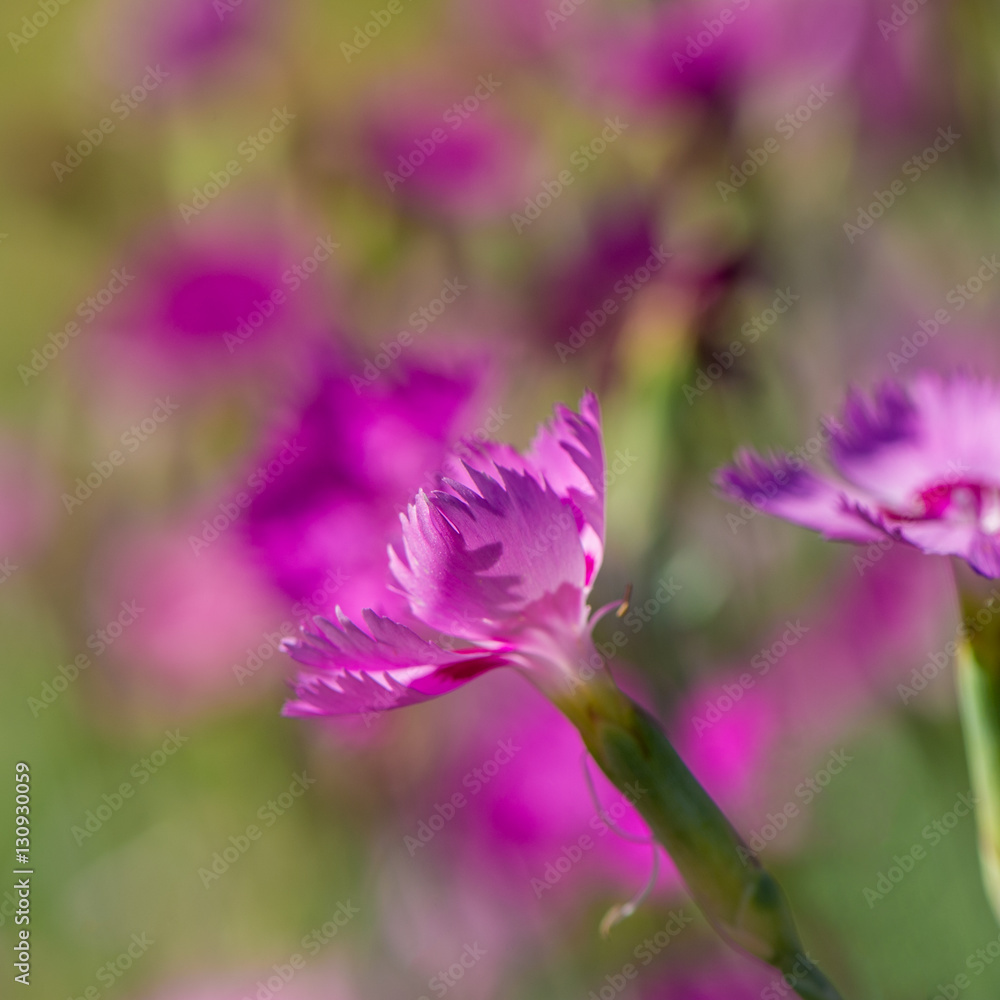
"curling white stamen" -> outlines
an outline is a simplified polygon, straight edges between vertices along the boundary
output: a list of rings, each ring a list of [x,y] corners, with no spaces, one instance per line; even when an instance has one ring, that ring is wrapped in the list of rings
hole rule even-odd
[[[650,894],[655,885],[658,878],[660,860],[658,846],[653,842],[653,861],[650,875],[646,883],[638,893],[631,899],[623,904],[612,906],[601,920],[599,928],[602,936],[607,938],[615,925],[634,914]]]
[[[583,751],[581,758],[585,779],[597,813],[610,829],[623,839],[640,844],[655,844],[655,838],[651,835],[641,837],[628,833],[620,828],[607,814],[603,805],[600,801],[587,763],[589,755],[587,751]]]
[[[630,834],[620,828],[608,815],[598,797],[588,765],[588,753],[584,751],[581,758],[585,779],[597,813],[605,823],[616,835],[630,842],[651,846],[653,854],[651,872],[645,884],[633,897],[624,903],[612,906],[603,917],[599,926],[602,937],[608,937],[612,928],[635,913],[651,893],[658,879],[660,861],[658,844],[653,836],[641,837]]]

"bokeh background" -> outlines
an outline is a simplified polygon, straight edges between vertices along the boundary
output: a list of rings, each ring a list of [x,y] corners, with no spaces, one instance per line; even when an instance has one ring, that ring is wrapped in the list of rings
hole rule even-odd
[[[787,997],[787,987],[719,944],[665,864],[648,903],[602,941],[600,916],[635,893],[650,873],[650,848],[618,837],[601,815],[641,832],[628,807],[598,782],[599,809],[588,790],[577,735],[523,680],[491,675],[436,703],[358,720],[307,723],[279,717],[291,666],[276,648],[307,614],[360,609],[384,582],[384,551],[398,512],[461,436],[526,441],[557,400],[573,404],[588,385],[602,398],[609,463],[609,548],[595,603],[633,588],[633,613],[601,623],[596,636],[625,685],[657,710],[680,749],[790,893],[810,952],[852,998],[994,998],[1000,985],[1000,934],[981,891],[950,669],[938,655],[956,626],[948,565],[901,549],[839,547],[719,500],[710,477],[741,443],[792,448],[821,464],[821,416],[836,409],[847,384],[959,366],[997,375],[1000,11],[984,0],[746,0],[648,3],[595,0],[8,0],[0,16],[0,382],[0,605],[4,816],[11,816],[14,761],[32,766],[32,986],[15,985],[6,959],[2,996],[137,1000],[623,997],[702,1000]],[[0,939],[12,955],[11,876],[3,878]],[[13,867],[13,823],[0,830],[3,868]]]

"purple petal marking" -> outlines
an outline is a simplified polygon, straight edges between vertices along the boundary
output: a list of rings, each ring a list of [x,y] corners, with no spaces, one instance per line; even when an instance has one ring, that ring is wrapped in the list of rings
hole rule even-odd
[[[877,387],[870,402],[854,388],[849,392],[844,408],[842,425],[838,426],[831,422],[831,454],[839,468],[861,459],[868,459],[883,448],[915,440],[919,425],[919,415],[914,404],[902,386],[892,381],[886,381]]]
[[[863,515],[868,499],[847,485],[803,467],[801,460],[788,455],[775,454],[766,459],[749,450],[743,449],[737,455],[733,466],[720,470],[716,476],[716,485],[729,497],[749,504],[757,510],[786,519],[818,531],[830,539],[857,541],[871,541],[884,534]]]

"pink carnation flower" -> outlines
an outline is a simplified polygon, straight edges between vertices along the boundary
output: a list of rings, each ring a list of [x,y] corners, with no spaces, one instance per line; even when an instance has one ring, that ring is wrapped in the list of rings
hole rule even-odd
[[[545,688],[567,682],[577,664],[588,664],[592,651],[589,594],[601,563],[604,539],[604,460],[597,399],[589,392],[582,400],[579,414],[558,406],[552,424],[541,429],[526,454],[498,444],[462,448],[463,460],[451,458],[452,476],[441,476],[437,490],[420,491],[401,518],[402,537],[389,547],[389,570],[411,609],[406,625],[365,609],[363,630],[337,608],[338,624],[315,618],[317,630],[288,645],[291,655],[308,668],[296,678],[297,699],[285,706],[286,715],[333,715],[375,711],[419,702],[455,689],[481,673],[504,665],[518,668]]]
[[[507,446],[485,445],[438,480],[438,490],[420,491],[401,518],[402,538],[389,546],[390,571],[409,608],[407,624],[364,610],[365,632],[337,608],[338,625],[316,617],[317,630],[285,646],[306,668],[295,680],[297,699],[285,705],[285,714],[308,716],[370,712],[423,701],[461,686],[474,677],[503,665],[515,668],[548,695],[580,731],[585,747],[618,791],[628,794],[657,840],[666,848],[695,900],[724,937],[787,974],[794,962],[810,996],[836,998],[838,994],[805,955],[781,888],[758,864],[748,864],[744,842],[667,741],[655,719],[616,687],[595,655],[591,632],[602,611],[592,616],[588,600],[603,557],[605,470],[597,397],[586,393],[577,414],[560,406],[524,455]],[[638,899],[610,909],[602,924],[606,929],[634,911]]]
[[[840,477],[807,468],[801,458],[777,453],[766,459],[746,449],[738,454],[735,465],[720,472],[717,482],[725,493],[758,509],[816,530],[833,539],[867,543],[887,537],[908,543],[927,553],[960,556],[984,577],[1000,577],[1000,384],[961,373],[946,378],[932,373],[921,373],[908,389],[890,380],[878,387],[870,401],[853,391],[848,398],[841,423],[828,425],[831,460]]]

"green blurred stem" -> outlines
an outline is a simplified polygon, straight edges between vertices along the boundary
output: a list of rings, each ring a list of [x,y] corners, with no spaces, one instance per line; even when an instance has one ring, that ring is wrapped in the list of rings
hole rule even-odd
[[[839,994],[818,969],[800,943],[788,901],[775,879],[767,873],[712,799],[694,777],[669,742],[656,720],[619,690],[608,677],[603,676],[553,700],[580,731],[590,754],[610,780],[632,801],[677,866],[695,902],[719,934],[732,945],[776,967],[803,1000],[840,1000]]]
[[[956,662],[960,708],[972,787],[975,798],[981,868],[984,887],[996,918],[1000,923],[1000,656],[994,642],[962,641],[957,651]]]

